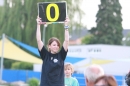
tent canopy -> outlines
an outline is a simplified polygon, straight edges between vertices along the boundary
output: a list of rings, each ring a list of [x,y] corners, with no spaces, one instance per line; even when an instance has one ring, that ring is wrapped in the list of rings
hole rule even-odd
[[[3,57],[5,58],[14,60],[27,62],[32,63],[42,64],[42,60],[39,58],[37,58],[37,57],[30,54],[23,50],[19,47],[17,46],[9,40],[6,38],[4,40],[4,44]],[[0,40],[0,53],[2,52],[2,40]],[[2,54],[0,54],[0,56],[1,57]]]
[[[42,60],[39,58],[37,57],[40,57],[39,53],[37,49],[37,48],[31,46],[16,40],[10,37],[6,37],[8,38],[5,38],[4,47],[4,58],[8,58],[9,59],[21,61],[33,63],[38,64],[42,64]],[[78,62],[82,60],[84,60],[84,58],[80,58],[70,57],[67,56],[65,62],[69,62],[73,64]],[[2,52],[2,40],[0,40],[0,49],[1,47],[0,52]],[[32,53],[36,56],[34,56],[31,54],[30,54],[23,50],[24,49],[28,51],[31,53]],[[23,49],[19,48],[22,47]],[[0,56],[1,58],[1,54]]]
[[[37,48],[31,46],[21,42],[14,39],[10,37],[8,37],[9,39],[10,40],[14,43],[19,46],[32,53],[35,55],[40,57],[39,53]]]

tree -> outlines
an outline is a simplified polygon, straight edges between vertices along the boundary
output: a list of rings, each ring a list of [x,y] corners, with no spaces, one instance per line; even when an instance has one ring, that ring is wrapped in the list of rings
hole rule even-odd
[[[4,68],[6,69],[10,69],[12,64],[17,61],[9,59],[4,58]]]
[[[126,35],[127,36],[123,38],[122,43],[123,45],[130,46],[130,32]]]
[[[86,35],[84,38],[83,36],[82,43],[83,44],[90,44],[91,40],[92,38],[93,40],[93,35],[91,34]]]
[[[121,12],[121,8],[122,8],[119,2],[119,0],[101,0],[101,4],[99,6],[99,10],[96,16],[97,18],[96,20],[97,26],[92,28],[90,31],[93,36],[94,36],[90,43],[93,44],[100,44],[98,43],[105,44],[113,44],[120,45],[122,40],[122,26],[121,22],[122,24]]]
[[[20,69],[29,70],[33,70],[33,64],[32,63],[22,62],[14,62],[11,67],[11,69]]]
[[[0,37],[4,33],[8,36],[13,38],[17,40],[27,44],[33,46],[37,47],[35,34],[36,32],[36,18],[38,14],[37,11],[37,3],[39,2],[43,2],[43,0],[4,0],[4,5],[2,6],[0,6]],[[80,6],[80,0],[76,0],[75,2],[71,0],[66,0],[67,4],[68,15],[69,15],[71,21],[70,24],[70,31],[73,27],[74,26],[78,26],[77,28],[79,29],[81,25],[81,20],[83,12],[81,10],[79,4]],[[47,45],[47,41],[50,37],[54,36],[60,39],[62,44],[64,37],[64,28],[63,24],[50,24],[46,29],[46,43]],[[75,22],[74,19],[74,14],[80,15],[79,16],[79,22]],[[44,2],[55,2],[60,0],[44,0]],[[6,65],[5,64],[6,68],[10,68],[10,65]],[[41,32],[44,32],[42,31],[43,26],[42,24],[41,28]],[[7,62],[11,64],[12,62],[7,61]],[[18,62],[17,64],[19,64]],[[43,36],[43,33],[42,34]]]
[[[43,0],[4,0],[4,4],[3,9],[0,9],[2,11],[0,17],[0,26],[1,26],[0,30],[0,34],[1,36],[3,32],[4,33],[9,36],[15,39],[25,43],[36,47],[37,46],[36,41],[35,32],[36,34],[36,18],[38,13],[37,12],[37,3],[39,2],[43,2]],[[77,26],[78,30],[81,26],[81,21],[80,23],[82,16],[83,12],[81,10],[79,6],[80,0],[76,0],[76,2],[75,2],[71,0],[66,0],[67,2],[68,14],[70,18],[71,22],[70,23],[70,30],[74,27],[72,26]],[[63,42],[64,37],[63,33],[64,34],[63,24],[50,24],[46,29],[46,43],[48,39],[53,36],[57,37]],[[74,22],[74,14],[80,15],[79,16],[79,22]],[[44,2],[55,2],[60,0],[44,0]],[[42,31],[43,26],[41,26],[41,32],[44,32]],[[42,34],[43,36],[43,33]]]

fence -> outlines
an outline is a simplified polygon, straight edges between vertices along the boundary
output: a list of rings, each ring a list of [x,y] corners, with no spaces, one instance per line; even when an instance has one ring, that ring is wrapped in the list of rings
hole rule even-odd
[[[36,78],[40,80],[40,74],[42,73],[38,72],[31,71],[25,70],[9,70],[5,69],[4,68],[3,73],[2,79],[8,82],[21,81],[27,82],[28,79],[31,78],[35,77]]]
[[[2,79],[5,81],[10,82],[21,81],[28,82],[26,81],[30,78],[34,78],[34,77],[40,80],[40,74],[42,73],[38,72],[31,71],[25,70],[9,70],[5,69],[4,68],[3,73]],[[85,79],[83,74],[80,74],[74,73],[72,76],[78,79],[78,81],[80,85],[81,86],[86,86],[85,83]],[[124,86],[125,85],[124,80],[124,76],[116,75],[113,76],[116,78],[116,79],[119,86]]]

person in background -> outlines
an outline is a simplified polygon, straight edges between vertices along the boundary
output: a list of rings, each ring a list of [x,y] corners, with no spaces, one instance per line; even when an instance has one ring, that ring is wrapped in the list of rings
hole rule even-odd
[[[93,64],[89,66],[85,69],[84,73],[86,84],[86,86],[94,86],[94,82],[95,82],[97,78],[104,75],[104,71],[102,67],[96,64]]]
[[[41,58],[43,62],[42,67],[41,77],[40,86],[64,86],[64,61],[66,57],[68,51],[69,39],[69,32],[68,28],[69,18],[66,18],[65,23],[64,21],[65,37],[63,44],[63,46],[60,45],[60,42],[58,38],[54,37],[50,38],[48,42],[48,50],[46,49],[44,44],[41,39],[41,35],[40,26],[42,23],[42,21],[40,17],[39,19],[39,15],[36,20],[37,22],[36,38],[38,46],[38,50],[40,54]]]
[[[73,65],[70,63],[66,63],[64,67],[65,77],[65,86],[79,86],[78,80],[76,78],[72,77],[72,75],[74,71]]]
[[[96,79],[95,84],[95,86],[118,86],[118,85],[115,78],[113,76],[109,75],[106,75],[102,76]]]
[[[130,71],[126,74],[125,79],[125,81],[128,86],[130,86]]]

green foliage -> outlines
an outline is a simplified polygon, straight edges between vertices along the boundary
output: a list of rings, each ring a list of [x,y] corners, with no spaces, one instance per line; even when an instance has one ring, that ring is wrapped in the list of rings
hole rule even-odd
[[[122,42],[123,45],[130,46],[130,31],[126,36]]]
[[[89,34],[85,36],[82,40],[82,44],[90,44],[91,39],[93,39],[93,35]]]
[[[120,45],[122,40],[122,26],[121,21],[122,23],[121,12],[121,7],[119,1],[120,0],[101,0],[101,4],[99,6],[99,10],[96,16],[97,17],[96,21],[97,25],[97,27],[93,27],[90,31],[94,37],[93,38],[90,43],[93,44],[115,44]]]
[[[30,45],[33,46],[37,47],[35,34],[36,32],[36,18],[38,14],[37,13],[37,3],[39,2],[43,2],[43,0],[4,0],[4,6],[2,7],[0,7],[0,35],[2,35],[4,33],[9,36],[15,39]],[[71,26],[70,31],[74,26],[78,27],[75,29],[79,29],[82,26],[81,21],[81,20],[83,13],[80,8],[80,0],[75,0],[77,1],[72,2],[72,0],[66,0],[67,4],[67,9],[70,20],[71,20],[70,25]],[[61,44],[63,42],[64,38],[64,29],[63,24],[50,24],[46,29],[46,37],[45,41],[47,42],[47,41],[50,37],[55,36],[61,40]],[[77,14],[79,17],[79,21],[77,22],[74,21],[74,14]],[[44,2],[55,2],[60,0],[44,0]],[[43,31],[43,24],[41,27],[41,32],[43,36],[42,29]],[[11,4],[12,2],[12,6]]]
[[[28,80],[28,82],[29,86],[39,86],[39,80],[36,78],[32,78]]]
[[[6,69],[10,69],[12,64],[15,62],[16,62],[16,61],[4,58],[4,68]]]
[[[33,69],[33,64],[32,63],[22,62],[16,62],[12,64],[11,68],[14,69],[18,69],[31,70]]]
[[[16,62],[12,64],[11,69],[19,69],[20,62]]]

